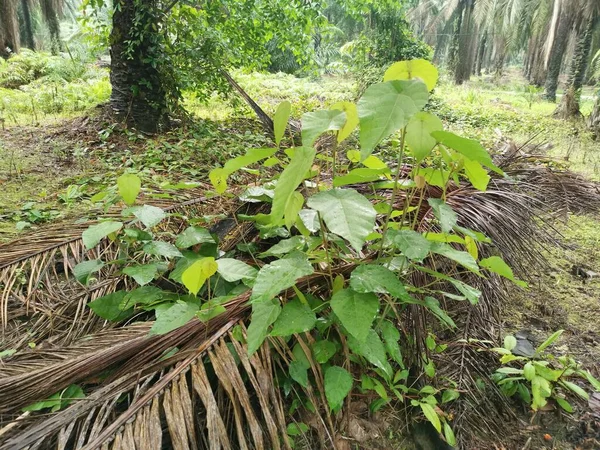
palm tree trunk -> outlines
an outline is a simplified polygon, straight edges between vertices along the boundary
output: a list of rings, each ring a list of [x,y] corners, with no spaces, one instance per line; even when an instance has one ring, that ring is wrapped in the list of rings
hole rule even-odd
[[[27,47],[32,50],[35,50],[35,42],[33,28],[31,13],[31,0],[21,0],[21,8],[23,20],[25,34],[23,37],[24,42]]]
[[[593,32],[596,22],[596,18],[590,15],[582,35],[579,38],[573,56],[568,83],[568,89],[554,113],[554,117],[566,119],[581,116],[579,104],[580,92],[583,84],[583,80],[587,67],[592,40]]]
[[[160,71],[152,62],[157,60],[155,40],[148,33],[157,33],[158,27],[157,0],[148,1],[143,4],[127,0],[114,0],[113,26],[110,37],[111,70],[110,77],[112,88],[110,105],[116,117],[141,131],[155,133],[167,122],[167,97]],[[147,33],[138,44],[130,43],[139,37],[140,33]]]
[[[20,49],[19,40],[19,29],[17,19],[16,1],[12,0],[0,0],[0,57],[6,58],[12,53],[18,53]]]
[[[460,35],[462,27],[463,14],[464,6],[464,0],[459,0],[455,13],[454,25],[452,39],[450,45],[448,58],[449,68],[451,72],[456,73],[457,68],[459,63],[459,57]]]
[[[561,3],[561,8],[558,27],[555,33],[548,61],[548,67],[545,85],[545,92],[544,97],[548,100],[553,102],[556,101],[556,93],[558,85],[558,79],[564,56],[567,46],[574,18],[572,12],[568,6],[570,1],[564,0]]]
[[[588,119],[588,128],[591,130],[593,138],[596,139],[600,138],[600,91],[597,96],[591,113]]]
[[[61,51],[62,47],[60,39],[60,24],[59,17],[62,13],[62,2],[54,0],[40,0],[40,4],[43,16],[49,28],[51,44],[50,45],[52,54],[56,55]]]
[[[471,44],[473,40],[472,32],[473,30],[473,22],[472,18],[475,0],[464,0],[464,12],[459,31],[460,34],[458,44],[458,55],[455,73],[455,84],[461,84],[469,79],[471,71],[472,60],[471,55]]]
[[[487,43],[487,32],[485,32],[482,37],[479,43],[479,47],[477,52],[477,56],[475,66],[475,75],[480,76],[482,71],[483,59],[484,59]]]

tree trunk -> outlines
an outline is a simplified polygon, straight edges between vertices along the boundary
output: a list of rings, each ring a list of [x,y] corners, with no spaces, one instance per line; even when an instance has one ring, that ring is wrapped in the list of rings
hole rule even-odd
[[[155,63],[159,59],[157,42],[159,24],[157,0],[139,2],[128,0],[114,0],[113,26],[110,37],[111,70],[110,77],[112,88],[110,105],[117,118],[141,131],[154,133],[167,124],[167,96],[161,75]]]
[[[487,41],[487,32],[485,32],[482,37],[479,43],[479,47],[477,53],[475,68],[475,75],[480,76],[482,72],[482,67],[486,49]]]
[[[31,7],[30,0],[21,0],[21,8],[23,20],[24,29],[24,33],[23,40],[26,47],[32,50],[35,50],[35,43],[31,13]]]
[[[567,47],[573,22],[573,15],[567,6],[570,1],[564,0],[560,12],[558,28],[554,37],[551,50],[549,55],[544,97],[548,100],[554,102],[556,101],[556,93],[558,85],[558,77],[559,77],[564,55]]]
[[[48,26],[50,34],[50,46],[52,55],[57,55],[61,50],[62,45],[60,39],[60,25],[59,16],[62,12],[59,8],[61,3],[54,0],[40,0],[40,4],[43,16]]]
[[[0,57],[7,58],[12,53],[18,53],[20,49],[19,40],[19,29],[17,19],[17,4],[15,0],[0,0]]]
[[[449,68],[451,72],[456,73],[457,68],[459,63],[459,57],[460,35],[462,27],[463,14],[464,6],[464,0],[460,0],[455,13],[456,15],[454,22],[454,25],[452,39],[450,45],[448,58]]]
[[[594,139],[600,138],[600,91],[597,96],[591,113],[588,119],[588,126],[592,133]]]
[[[581,36],[579,36],[573,56],[568,83],[568,88],[559,105],[554,113],[555,117],[566,119],[581,116],[579,105],[580,92],[583,85],[583,80],[587,67],[592,40],[593,30],[596,22],[595,17],[590,16]]]
[[[471,44],[474,40],[472,34],[473,25],[472,16],[475,0],[462,0],[465,2],[464,13],[459,30],[458,53],[455,75],[455,84],[459,85],[468,80],[471,72],[472,59]]]

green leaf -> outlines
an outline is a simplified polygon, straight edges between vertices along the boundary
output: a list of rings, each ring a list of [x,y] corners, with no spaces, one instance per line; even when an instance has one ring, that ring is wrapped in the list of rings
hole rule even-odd
[[[252,304],[252,315],[250,324],[248,328],[247,336],[248,344],[248,355],[250,356],[258,350],[267,336],[268,327],[276,321],[282,309],[279,300],[275,299],[270,299],[265,301],[256,302]]]
[[[307,173],[311,167],[317,151],[311,147],[301,147],[295,149],[293,157],[278,179],[274,192],[274,196],[270,216],[272,225],[278,225],[284,216],[290,202],[298,201],[292,195],[304,179]]]
[[[561,336],[564,331],[565,330],[559,330],[554,333],[546,340],[539,346],[537,347],[536,352],[538,354],[540,353],[553,343]]]
[[[384,320],[380,326],[381,333],[384,343],[386,350],[390,357],[396,361],[401,367],[405,367],[403,361],[399,344],[400,334],[398,329],[389,320]]]
[[[290,258],[280,259],[262,267],[258,273],[254,285],[251,300],[265,300],[273,298],[282,291],[291,287],[295,284],[298,279],[312,274],[314,270],[312,266],[305,257],[288,257]]]
[[[349,347],[354,353],[364,357],[372,364],[382,370],[389,382],[394,374],[392,368],[387,359],[386,353],[384,345],[378,335],[373,329],[369,329],[366,339],[362,342],[351,336],[349,338],[347,342]]]
[[[456,324],[453,321],[448,315],[445,310],[441,309],[439,305],[439,300],[429,296],[425,298],[425,303],[428,309],[442,321],[452,328],[456,328]]]
[[[297,436],[301,435],[305,433],[309,430],[309,428],[306,424],[299,422],[301,423],[290,423],[287,427],[287,434],[290,436]]]
[[[287,202],[284,213],[284,223],[288,230],[295,224],[299,213],[302,209],[304,202],[304,198],[300,192],[294,191],[289,201]]]
[[[437,82],[439,74],[437,69],[431,62],[424,59],[414,59],[410,60],[402,61],[393,64],[387,69],[384,75],[384,81],[399,80],[409,80],[414,78],[418,78],[422,80],[430,92],[434,88]]]
[[[331,366],[325,371],[324,384],[325,393],[330,409],[336,410],[342,406],[344,400],[350,392],[352,388],[353,382],[352,376],[344,368],[336,366]]]
[[[316,341],[312,346],[312,353],[316,362],[320,364],[324,364],[335,355],[336,351],[336,346],[333,342],[326,340]]]
[[[277,256],[279,257],[297,250],[303,250],[306,246],[306,240],[304,236],[293,236],[293,237],[286,239],[281,240],[276,244],[271,247],[266,251],[261,253],[259,256],[262,258],[269,256]]]
[[[8,349],[0,351],[0,360],[3,358],[12,356],[13,355],[18,351],[15,349]]]
[[[255,279],[258,273],[257,269],[241,261],[231,258],[221,258],[216,261],[218,267],[217,271],[223,279],[229,282],[235,282],[241,280],[245,282],[251,281]]]
[[[308,370],[306,366],[302,362],[298,361],[291,361],[289,365],[289,374],[291,378],[305,388],[308,387]]]
[[[360,121],[360,132],[361,158],[364,159],[370,155],[377,144],[383,139],[407,125],[412,116],[422,109],[428,101],[429,94],[425,85],[419,81],[390,81],[371,85],[365,92],[357,104],[358,113]]]
[[[527,362],[529,363],[526,363],[523,369],[523,375],[527,381],[532,381],[536,374],[536,370],[532,363],[531,362]]]
[[[515,337],[511,335],[507,335],[504,339],[504,347],[506,350],[511,351],[516,347],[517,343],[517,341]]]
[[[157,317],[150,331],[150,334],[165,334],[182,326],[194,318],[199,309],[199,305],[195,302],[179,300],[167,309],[162,311]]]
[[[431,134],[438,142],[458,152],[473,161],[478,162],[500,174],[503,174],[502,170],[495,166],[488,152],[478,141],[461,137],[453,133],[445,131],[434,131]]]
[[[91,260],[87,261],[84,261],[76,265],[73,269],[73,273],[76,279],[83,285],[87,285],[89,278],[91,274],[100,271],[104,267],[104,263],[100,260]]]
[[[141,286],[143,286],[149,283],[153,280],[157,273],[157,266],[154,264],[147,264],[145,265],[139,265],[127,267],[123,269],[123,273],[131,277]]]
[[[442,395],[442,404],[450,402],[455,400],[459,398],[461,394],[457,391],[452,389],[445,389]]]
[[[512,270],[505,261],[501,258],[497,256],[491,256],[479,262],[480,267],[485,268],[495,273],[512,281],[520,281],[515,278]]]
[[[119,307],[122,310],[127,310],[136,306],[137,305],[150,305],[162,299],[167,294],[159,288],[152,286],[142,286],[127,293]]]
[[[346,139],[354,130],[359,124],[359,120],[357,108],[355,104],[351,102],[344,101],[333,104],[330,109],[335,110],[339,110],[345,112],[346,116],[345,124],[338,133],[337,137],[338,143],[339,143]]]
[[[459,251],[447,244],[438,242],[434,242],[431,246],[431,251],[434,253],[439,254],[456,262],[460,264],[466,268],[476,273],[480,272],[477,263],[469,253],[464,251]]]
[[[181,249],[185,249],[198,244],[205,243],[215,243],[215,240],[208,230],[202,227],[190,226],[180,234],[178,236],[175,242],[176,246]]]
[[[309,306],[301,303],[299,299],[294,299],[285,303],[281,312],[274,324],[270,334],[273,336],[286,336],[307,331],[313,328],[317,319],[315,314]]]
[[[426,403],[418,403],[421,409],[427,419],[434,427],[440,434],[442,429],[441,424],[439,417],[432,406]]]
[[[344,111],[336,110],[319,110],[312,112],[308,112],[302,115],[302,142],[303,146],[308,147],[312,146],[317,138],[326,131],[333,130],[341,130],[346,122],[346,115]]]
[[[101,240],[107,236],[120,230],[123,226],[122,222],[110,221],[106,221],[95,225],[90,226],[89,228],[82,233],[82,239],[86,249],[90,249],[94,247],[99,244]]]
[[[463,162],[465,173],[471,184],[477,189],[481,191],[486,191],[488,185],[491,178],[486,170],[482,166],[479,162],[475,161],[465,158]]]
[[[118,191],[124,202],[128,205],[133,205],[141,189],[141,181],[139,177],[134,174],[126,173],[121,175],[117,180]]]
[[[106,320],[115,321],[119,321],[127,318],[130,314],[130,310],[123,311],[120,306],[128,293],[125,291],[118,291],[99,298],[87,304],[97,315]]]
[[[440,199],[431,198],[427,200],[429,204],[432,208],[436,217],[440,223],[443,233],[449,233],[457,223],[458,218],[457,215],[451,207]]]
[[[332,309],[348,332],[360,342],[365,342],[369,333],[371,326],[379,308],[379,300],[376,295],[369,293],[359,293],[351,289],[344,289],[333,295],[330,304]]]
[[[569,413],[573,413],[574,410],[573,409],[569,402],[568,403],[565,399],[558,397],[554,397],[554,399],[559,406],[564,410]]]
[[[437,143],[436,139],[431,136],[431,132],[436,131],[443,130],[443,125],[440,119],[436,116],[432,114],[424,112],[418,112],[411,118],[406,127],[405,141],[411,150],[417,162],[420,162],[428,156]]]
[[[280,143],[284,135],[287,127],[291,111],[291,103],[288,101],[282,101],[278,106],[273,117],[274,129],[274,136],[277,147]]]
[[[403,255],[412,260],[421,261],[427,256],[431,248],[431,242],[429,241],[421,234],[412,230],[399,230],[394,236],[393,241],[395,246],[401,251]]]
[[[576,384],[572,382],[565,380],[563,380],[559,382],[562,385],[585,400],[589,400],[589,394],[579,386]]]
[[[456,446],[456,439],[453,431],[448,422],[444,421],[444,436],[448,444],[453,447]]]
[[[367,237],[373,230],[375,224],[376,212],[370,201],[361,194],[354,190],[350,189],[333,189],[316,194],[309,198],[307,203],[309,207],[319,212],[325,223],[330,231],[348,240],[352,246],[356,251],[360,251]]]
[[[167,216],[166,212],[162,209],[154,206],[148,205],[144,205],[140,207],[136,207],[133,213],[144,225],[147,228],[151,228],[155,226]]]
[[[345,175],[335,177],[333,181],[334,187],[338,187],[353,184],[370,182],[380,180],[385,175],[390,173],[390,168],[379,168],[375,169],[371,168],[358,168],[352,170]]]
[[[378,293],[389,294],[397,298],[401,299],[409,297],[405,287],[399,279],[397,274],[383,266],[372,264],[363,264],[358,267],[352,272],[350,280],[350,286],[355,292],[365,293],[369,292]]]
[[[193,295],[197,295],[197,294],[208,278],[209,278],[217,272],[218,266],[213,257],[205,257],[195,262],[183,272],[181,278],[184,285]]]
[[[169,243],[161,241],[153,241],[143,246],[143,251],[148,254],[156,256],[162,256],[168,258],[177,257],[181,257],[183,256],[179,250],[173,245]]]
[[[278,149],[276,148],[264,148],[260,149],[250,149],[245,155],[228,160],[224,167],[213,169],[209,174],[209,178],[218,194],[222,194],[227,188],[227,179],[231,174],[244,167],[267,158],[275,154]]]

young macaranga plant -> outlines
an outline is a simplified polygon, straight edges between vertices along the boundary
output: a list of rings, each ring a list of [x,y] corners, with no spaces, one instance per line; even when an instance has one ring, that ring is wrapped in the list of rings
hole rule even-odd
[[[589,395],[582,387],[575,383],[575,379],[587,381],[594,391],[600,392],[600,383],[589,371],[585,370],[571,357],[566,355],[556,356],[545,350],[558,340],[564,330],[558,330],[549,337],[533,351],[527,348],[519,349],[517,337],[510,335],[505,337],[503,347],[491,349],[501,355],[500,362],[502,366],[492,375],[492,379],[497,383],[503,393],[509,397],[517,396],[535,412],[547,406],[548,400],[552,400],[565,411],[569,413],[573,413],[573,407],[567,400],[568,396],[573,394],[585,400],[589,400]]]
[[[462,271],[483,277],[492,272],[520,284],[509,267],[498,255],[479,260],[478,245],[491,242],[484,234],[457,225],[457,214],[446,201],[447,186],[466,180],[478,190],[485,191],[490,180],[489,170],[504,175],[478,141],[466,139],[444,130],[439,118],[423,110],[438,79],[437,69],[425,59],[397,62],[385,72],[384,80],[369,87],[357,103],[340,102],[328,109],[305,113],[302,118],[301,146],[281,149],[291,109],[289,102],[280,104],[274,117],[275,147],[251,149],[209,173],[216,195],[235,195],[226,183],[230,174],[256,166],[264,182],[237,194],[242,202],[270,202],[270,212],[247,216],[239,215],[237,219],[254,222],[261,239],[225,252],[220,249],[217,237],[199,224],[211,218],[177,217],[190,225],[178,235],[163,225],[170,214],[156,206],[135,204],[142,185],[138,175],[128,172],[117,179],[117,191],[127,206],[121,220],[110,219],[89,227],[82,235],[86,248],[93,249],[107,236],[119,250],[114,261],[89,260],[75,266],[78,281],[89,284],[101,269],[118,270],[139,285],[133,290],[116,292],[89,302],[89,307],[105,320],[121,321],[131,317],[154,319],[150,333],[167,333],[195,319],[207,321],[226,311],[229,301],[241,295],[248,296],[252,312],[246,335],[239,328],[234,334],[246,343],[249,355],[257,351],[269,336],[291,342],[293,358],[278,380],[287,395],[294,395],[290,415],[300,406],[315,408],[301,392],[311,384],[322,386],[331,412],[338,413],[355,388],[376,399],[370,404],[373,411],[392,401],[410,402],[451,446],[455,443],[450,414],[445,411],[460,394],[450,380],[445,388],[434,387],[435,365],[428,355],[423,355],[423,373],[416,377],[406,369],[400,346],[401,338],[415,340],[399,326],[402,314],[409,305],[425,309],[445,328],[457,328],[439,300],[478,302],[481,292],[452,275]],[[397,159],[391,166],[373,154],[374,149],[391,136]],[[333,133],[337,142],[318,155],[314,144],[323,133]],[[340,144],[358,128],[359,146],[342,154]],[[411,284],[411,274],[419,272],[437,282],[421,286]],[[445,273],[434,270],[433,257],[445,259],[453,269]],[[426,341],[429,354],[445,350],[431,334]],[[293,422],[288,431],[292,438],[306,430],[306,424]],[[442,193],[438,198],[426,198],[427,185]],[[425,229],[417,212],[427,208]]]

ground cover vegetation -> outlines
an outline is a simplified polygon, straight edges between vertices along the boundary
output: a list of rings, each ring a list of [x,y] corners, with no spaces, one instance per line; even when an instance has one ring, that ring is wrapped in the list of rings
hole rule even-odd
[[[0,448],[534,448],[596,448],[600,440],[599,334],[597,215],[600,207],[598,142],[599,125],[600,13],[597,2],[581,0],[490,1],[393,1],[252,2],[0,0],[0,327]]]

